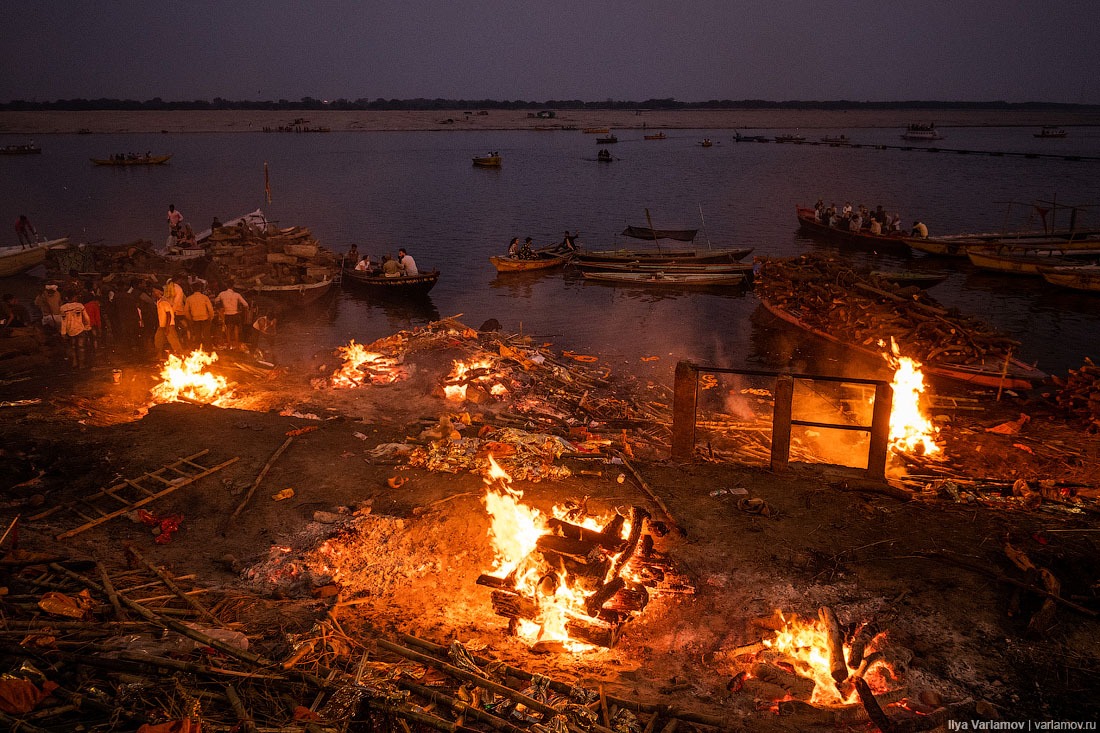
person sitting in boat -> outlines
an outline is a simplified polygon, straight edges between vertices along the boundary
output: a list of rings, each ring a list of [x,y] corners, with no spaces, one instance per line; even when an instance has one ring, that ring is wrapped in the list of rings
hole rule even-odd
[[[567,230],[566,230],[561,244],[558,249],[563,252],[571,253],[576,252],[577,248],[575,244],[575,237]]]
[[[419,274],[415,261],[407,252],[404,248],[400,248],[397,260],[402,274],[406,276],[415,276]]]
[[[901,217],[897,212],[889,216],[889,221],[887,230],[890,232],[901,232]]]
[[[401,273],[399,263],[387,254],[388,255],[383,255],[381,269],[383,277],[398,277]]]
[[[521,246],[519,256],[522,259],[534,259],[535,256],[532,250],[532,237],[527,237]]]
[[[367,255],[358,260],[355,265],[354,268],[355,271],[364,272],[369,271],[371,268],[369,255]]]
[[[219,218],[215,216],[212,222],[210,227],[211,229],[211,233],[214,233],[218,228],[222,227],[222,223],[221,223]]]
[[[870,233],[874,235],[882,235],[882,228],[880,223],[878,219],[872,217],[870,221],[869,228]]]
[[[918,220],[914,222],[911,231],[911,235],[923,239],[928,238],[928,230],[925,224]]]
[[[513,237],[510,242],[508,248],[508,257],[515,258],[519,258],[520,250],[520,245],[518,237]]]
[[[849,218],[848,225],[849,231],[860,233],[863,221],[862,217],[859,213],[855,213]]]

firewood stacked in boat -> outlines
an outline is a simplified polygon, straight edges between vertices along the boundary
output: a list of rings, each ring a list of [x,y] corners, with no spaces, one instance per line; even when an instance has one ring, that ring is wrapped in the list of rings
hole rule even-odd
[[[757,281],[756,290],[762,299],[796,316],[806,324],[825,333],[846,335],[853,344],[872,348],[879,346],[888,352],[891,339],[903,346],[905,355],[923,362],[940,361],[961,364],[976,364],[1005,359],[1007,352],[1019,346],[1019,342],[996,332],[987,324],[944,307],[920,289],[912,286],[899,286],[865,271],[854,269],[839,258],[811,254],[792,258],[766,260],[763,277]]]
[[[1100,430],[1100,367],[1086,356],[1084,365],[1078,369],[1070,369],[1065,377],[1052,376],[1052,380],[1057,389],[1052,396],[1057,405],[1074,416],[1083,418],[1089,422],[1091,431]]]
[[[240,281],[261,285],[285,285],[318,282],[333,275],[337,268],[335,255],[316,241],[308,228],[295,226],[281,229],[269,227],[265,230],[248,226],[219,227],[210,236],[210,250],[216,262]]]

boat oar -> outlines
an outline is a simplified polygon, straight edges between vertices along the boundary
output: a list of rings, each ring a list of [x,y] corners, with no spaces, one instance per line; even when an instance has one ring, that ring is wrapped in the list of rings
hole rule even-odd
[[[711,249],[712,247],[706,227],[705,220],[703,216],[703,210],[701,205],[699,205],[700,217],[704,233],[704,235],[707,240],[708,245],[708,249]]]

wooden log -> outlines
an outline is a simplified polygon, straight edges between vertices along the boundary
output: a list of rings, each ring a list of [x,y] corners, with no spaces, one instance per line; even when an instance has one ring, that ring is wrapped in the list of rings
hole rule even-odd
[[[238,719],[246,732],[247,733],[256,733],[257,729],[255,722],[250,714],[246,710],[242,701],[234,687],[231,685],[225,685],[225,693]]]
[[[867,646],[876,635],[880,632],[877,624],[872,621],[861,626],[852,639],[849,648],[848,667],[852,669],[858,669],[862,664]]]
[[[237,507],[229,517],[230,522],[236,518],[248,503],[256,490],[272,466],[278,458],[291,444],[296,436],[292,435],[287,437],[281,446],[272,455],[262,468],[245,496]]]
[[[520,618],[532,621],[538,617],[538,604],[533,600],[513,592],[494,590],[491,595],[491,602],[495,613],[502,616],[513,618]]]
[[[641,612],[649,602],[649,593],[645,586],[639,583],[627,582],[626,586],[617,593],[603,605],[603,610],[610,610],[626,612]]]
[[[581,539],[573,539],[556,535],[545,534],[539,537],[536,542],[536,548],[541,552],[550,552],[573,560],[586,565],[598,563],[602,559],[602,555],[597,544]]]
[[[176,585],[168,574],[145,559],[143,555],[132,545],[127,544],[125,548],[130,554],[159,578],[169,590],[202,616],[218,626],[226,629],[226,624],[190,595],[184,592]],[[117,601],[117,592],[114,599]]]
[[[599,531],[573,524],[561,519],[555,518],[549,519],[548,524],[551,528],[560,533],[563,537],[578,540],[583,540],[599,546],[609,550],[617,551],[624,541],[619,534],[625,518],[620,515],[616,514],[608,525]]]
[[[638,547],[639,540],[642,535],[643,527],[650,517],[650,513],[644,508],[634,505],[631,509],[631,529],[626,542],[621,552],[615,559],[611,572],[612,576],[617,576],[621,570],[632,558]]]
[[[816,684],[813,680],[791,672],[768,663],[758,662],[750,666],[749,671],[753,679],[781,687],[786,693],[800,700],[809,700],[812,696]]]
[[[614,648],[618,640],[621,626],[615,626],[588,624],[576,619],[571,619],[566,624],[566,630],[570,638],[594,645],[610,649]]]
[[[626,582],[623,578],[616,576],[610,581],[606,583],[585,599],[585,607],[586,611],[590,617],[596,617],[599,613],[605,603],[626,587]]]
[[[502,731],[506,733],[526,733],[526,730],[515,725],[506,720],[447,695],[438,689],[432,688],[401,678],[396,681],[399,686],[434,703],[446,705],[460,718],[468,717],[488,725],[495,730]]]
[[[844,655],[843,644],[843,638],[841,634],[839,622],[834,611],[829,606],[824,606],[819,609],[819,619],[825,628],[827,643],[831,676],[838,685],[846,680],[849,674]]]
[[[507,578],[502,578],[486,574],[480,574],[476,581],[476,584],[492,588],[504,590],[512,590],[515,584]]]
[[[657,495],[625,455],[617,453],[624,466],[633,477],[639,486],[657,505],[661,509],[666,521],[670,527],[678,532],[682,537],[686,537],[687,533],[683,528],[679,526],[669,509],[661,497]]]

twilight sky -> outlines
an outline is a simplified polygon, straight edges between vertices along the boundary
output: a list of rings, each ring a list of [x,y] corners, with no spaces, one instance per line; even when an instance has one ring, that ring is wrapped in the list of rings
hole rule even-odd
[[[1100,0],[646,0],[206,0],[6,0],[0,36],[0,101],[75,98],[297,100],[305,96],[327,99],[392,98],[641,100],[670,97],[689,102],[716,99],[819,100],[941,100],[1100,103]]]

